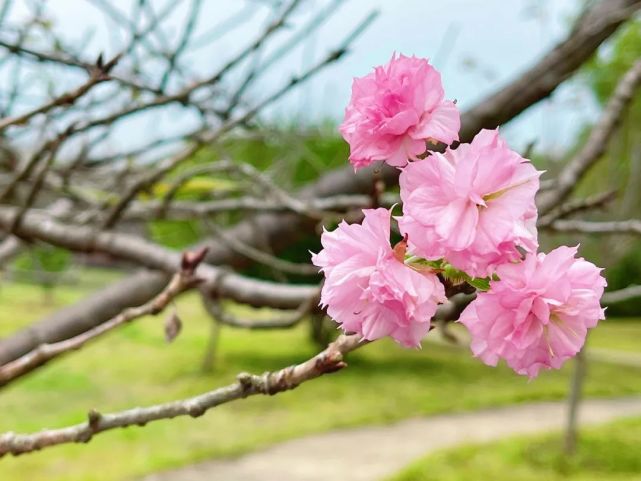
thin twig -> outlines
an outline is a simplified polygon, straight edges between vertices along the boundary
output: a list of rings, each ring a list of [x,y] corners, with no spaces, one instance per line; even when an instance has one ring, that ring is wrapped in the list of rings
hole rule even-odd
[[[295,86],[307,80],[324,68],[342,58],[346,53],[349,45],[376,17],[379,12],[373,12],[360,23],[356,27],[339,45],[335,50],[329,52],[327,56],[302,74],[291,78],[289,82],[240,116],[225,122],[217,129],[204,135],[197,140],[195,144],[167,161],[164,165],[138,181],[127,190],[110,212],[102,227],[111,228],[116,224],[131,201],[143,190],[150,187],[183,162],[194,155],[205,145],[220,139],[225,134],[234,128],[245,123],[266,107],[280,98]]]
[[[118,56],[105,64],[97,64],[91,72],[88,80],[83,84],[77,88],[65,93],[38,107],[30,111],[15,117],[0,119],[0,132],[11,125],[24,125],[34,116],[48,112],[57,107],[72,105],[80,98],[90,91],[95,86],[103,82],[110,80],[109,73],[117,63],[120,57]]]

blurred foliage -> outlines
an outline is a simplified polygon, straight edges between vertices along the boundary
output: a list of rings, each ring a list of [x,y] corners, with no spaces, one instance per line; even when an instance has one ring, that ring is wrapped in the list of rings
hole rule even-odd
[[[641,458],[639,454],[639,440],[641,436],[641,418],[617,422],[603,427],[587,429],[583,432],[581,442],[575,456],[569,459],[560,455],[562,443],[559,434],[531,439],[513,439],[476,446],[470,446],[442,451],[415,463],[389,481],[460,481],[474,479],[500,481],[537,481],[541,480],[552,481],[632,481],[641,479]]]
[[[191,199],[196,199],[202,196],[206,196],[214,192],[217,194],[235,190],[237,184],[227,179],[199,176],[194,176],[185,182],[177,191],[175,198],[186,200]],[[171,186],[166,182],[160,182],[155,184],[150,196],[153,198],[161,198],[168,193]]]
[[[71,254],[67,250],[47,245],[38,245],[28,249],[20,255],[14,262],[14,266],[18,269],[28,271],[42,271],[52,273],[61,273],[69,267],[71,260]]]
[[[149,232],[150,236],[153,241],[168,247],[179,250],[187,247],[196,243],[202,238],[203,230],[201,223],[196,220],[188,220],[184,221],[178,220],[158,220],[149,223]]]
[[[17,279],[37,284],[41,286],[43,290],[43,300],[45,304],[51,304],[53,301],[53,290],[58,284],[63,273],[69,269],[72,264],[73,259],[72,255],[69,251],[49,245],[41,244],[43,245],[35,245],[25,250],[11,263],[14,270],[13,277]]]
[[[338,134],[335,124],[328,123],[303,129],[298,126],[279,128],[264,126],[251,130],[246,135],[231,137],[208,149],[201,150],[190,163],[185,163],[184,169],[196,164],[209,163],[216,159],[228,158],[251,164],[271,177],[276,184],[286,189],[298,187],[319,177],[332,168],[345,165],[348,154],[348,146]]]
[[[594,57],[584,68],[589,77],[589,82],[597,99],[601,104],[605,104],[617,85],[622,73],[628,70],[641,56],[641,20],[635,20],[627,23],[608,45],[604,52]],[[637,96],[633,110],[634,114],[640,114],[641,97]]]

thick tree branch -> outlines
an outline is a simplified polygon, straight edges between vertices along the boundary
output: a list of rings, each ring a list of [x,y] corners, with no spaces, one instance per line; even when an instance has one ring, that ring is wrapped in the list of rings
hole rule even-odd
[[[169,276],[161,271],[140,271],[118,282],[87,297],[81,302],[59,310],[47,318],[32,324],[5,339],[0,339],[0,365],[10,362],[31,351],[41,344],[46,343],[55,343],[80,334],[119,314],[124,309],[145,303],[159,293],[169,281]]]
[[[35,239],[76,252],[101,252],[151,268],[161,270],[168,274],[176,272],[181,264],[181,255],[139,237],[110,231],[97,231],[89,227],[64,224],[32,211],[24,215],[15,233],[22,238]],[[303,302],[316,294],[317,286],[307,285],[284,285],[245,277],[208,264],[200,266],[199,275],[221,297],[228,298],[251,305],[266,306],[285,309],[296,308]],[[15,208],[0,207],[0,228],[7,229],[11,227],[17,211]]]
[[[468,142],[480,128],[494,128],[507,122],[532,105],[548,96],[565,80],[592,56],[601,43],[614,33],[619,26],[631,17],[641,6],[641,0],[601,0],[588,9],[578,20],[567,38],[557,45],[538,62],[518,78],[483,101],[465,114],[462,124],[461,141]]]

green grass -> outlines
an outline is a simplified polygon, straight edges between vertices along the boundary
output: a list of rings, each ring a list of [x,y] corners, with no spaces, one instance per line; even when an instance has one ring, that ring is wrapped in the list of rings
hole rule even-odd
[[[639,444],[641,437],[641,418],[616,422],[605,426],[582,430],[577,453],[568,459],[561,454],[561,436],[557,434],[534,438],[517,438],[489,444],[462,447],[433,454],[413,464],[388,481],[457,481],[480,480],[505,481],[629,481],[641,479],[641,460]]]
[[[87,445],[62,446],[17,458],[0,460],[0,478],[15,481],[115,481],[216,456],[231,456],[300,435],[342,427],[394,421],[406,417],[545,399],[561,399],[566,395],[570,366],[559,372],[545,373],[531,383],[504,368],[487,368],[460,348],[428,344],[421,351],[404,350],[387,340],[364,347],[349,357],[349,368],[274,397],[255,397],[216,408],[199,419],[179,419],[100,434]],[[176,303],[184,325],[182,334],[169,346],[163,340],[163,316],[142,319],[113,332],[101,340],[48,365],[0,391],[0,432],[11,430],[20,432],[81,422],[90,408],[105,412],[187,397],[233,381],[238,371],[261,372],[282,367],[306,359],[318,350],[308,339],[306,325],[288,331],[250,332],[227,329],[222,330],[215,372],[206,375],[199,370],[211,326],[196,297],[189,294]],[[5,335],[53,309],[41,304],[38,287],[6,284],[0,287],[0,335]],[[592,363],[586,388],[589,396],[614,396],[641,392],[639,369]],[[87,288],[59,288],[54,295],[61,305],[87,295]],[[607,342],[616,344],[614,322]],[[598,329],[592,339],[598,339]]]
[[[591,347],[632,352],[641,353],[641,321],[628,319],[614,320],[608,319],[602,322],[590,337],[589,346]]]

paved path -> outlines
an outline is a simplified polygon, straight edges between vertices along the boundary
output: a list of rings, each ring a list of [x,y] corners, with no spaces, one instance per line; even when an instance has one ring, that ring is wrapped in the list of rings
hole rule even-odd
[[[641,354],[637,352],[630,352],[607,349],[589,347],[587,351],[589,359],[592,360],[628,366],[641,368]]]
[[[564,423],[565,407],[564,403],[546,402],[465,413],[410,419],[391,425],[335,431],[292,440],[234,459],[214,460],[146,477],[144,481],[378,481],[397,472],[416,459],[436,450],[466,443],[490,441],[516,435],[536,433],[559,429]],[[598,424],[625,417],[641,416],[641,396],[607,400],[588,400],[583,403],[580,414],[582,424]]]

